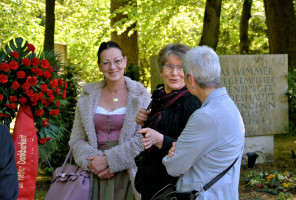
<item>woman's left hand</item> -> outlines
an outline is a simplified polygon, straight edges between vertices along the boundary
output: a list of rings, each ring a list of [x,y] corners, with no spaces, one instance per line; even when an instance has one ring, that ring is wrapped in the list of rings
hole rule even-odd
[[[153,145],[159,148],[159,150],[162,146],[163,142],[163,135],[160,133],[150,128],[144,128],[138,131],[139,134],[144,134],[145,136],[142,140],[144,148],[147,149],[148,149]]]
[[[95,156],[91,157],[88,157],[87,160],[91,161],[88,165],[88,167],[92,172],[93,173],[97,174],[101,172],[107,168],[108,166],[108,164],[106,156]]]
[[[109,179],[113,177],[115,175],[112,173],[110,173],[109,168],[106,168],[106,169],[96,175],[100,178],[98,179]]]
[[[175,152],[176,142],[174,142],[173,141],[172,146],[170,149],[168,153],[168,157],[170,158],[173,157],[173,156]]]

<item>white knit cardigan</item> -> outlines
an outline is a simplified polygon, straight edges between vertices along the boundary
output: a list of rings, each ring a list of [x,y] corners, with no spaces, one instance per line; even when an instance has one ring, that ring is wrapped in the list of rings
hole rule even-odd
[[[136,199],[140,200],[140,195],[136,191],[134,187],[134,180],[137,168],[134,162],[134,158],[143,148],[141,141],[142,136],[136,132],[141,128],[135,121],[136,115],[140,108],[146,108],[151,101],[150,94],[143,85],[126,77],[124,77],[127,89],[128,89],[127,106],[126,114],[124,120],[123,126],[120,132],[119,144],[116,146],[104,151],[98,150],[98,145],[94,122],[94,116],[95,110],[98,105],[101,98],[102,90],[106,84],[105,80],[85,85],[78,101],[77,104],[74,123],[70,138],[69,145],[72,146],[72,143],[79,138],[85,139],[77,142],[73,148],[73,157],[78,166],[82,167],[83,169],[88,170],[87,166],[90,162],[85,159],[88,157],[100,155],[106,155],[109,167],[112,174],[120,171],[127,170],[131,181]]]

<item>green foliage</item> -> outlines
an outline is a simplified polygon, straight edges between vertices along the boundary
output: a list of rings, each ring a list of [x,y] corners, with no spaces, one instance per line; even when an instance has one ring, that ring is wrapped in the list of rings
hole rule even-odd
[[[145,69],[145,79],[149,78],[150,57],[157,54],[160,49],[165,45],[171,43],[183,43],[193,47],[199,44],[203,26],[203,20],[205,5],[206,1],[186,0],[159,1],[155,0],[129,0],[127,6],[120,8],[112,14],[110,14],[110,0],[59,0],[56,1],[55,14],[56,23],[55,28],[55,42],[67,44],[68,53],[68,57],[75,66],[84,71],[80,75],[86,83],[98,80],[100,75],[97,65],[97,61],[96,54],[98,46],[101,42],[110,40],[110,33],[114,30],[121,34],[128,27],[135,22],[137,22],[136,27],[130,31],[131,35],[137,29],[139,36],[140,67]],[[0,3],[0,37],[6,42],[13,37],[21,36],[34,44],[39,44],[40,50],[43,44],[44,30],[45,2],[39,0],[31,1],[27,0],[19,1],[6,0]],[[217,51],[220,54],[239,54],[239,26],[242,7],[242,1],[228,0],[222,3],[219,40]],[[250,47],[250,52],[258,54],[268,53],[268,42],[266,34],[266,27],[263,1],[259,0],[254,0],[252,7],[249,31]],[[127,14],[127,18],[120,21],[112,28],[110,26],[110,20],[117,13]]]
[[[141,83],[147,87],[149,83],[149,81],[146,77],[145,73],[146,73],[144,68],[140,68],[142,67],[136,65],[132,63],[130,63],[126,70],[125,75],[129,77],[133,80],[141,82]]]
[[[289,110],[289,127],[285,127],[285,130],[287,134],[294,136],[296,136],[296,98],[296,71],[294,71],[288,73],[288,91],[287,96],[288,94]]]
[[[43,44],[44,30],[44,25],[42,26],[44,18],[45,8],[45,1],[37,0],[32,1],[28,0],[4,0],[0,2],[0,34],[0,48],[10,40],[17,37],[21,37],[25,40],[29,41],[35,44]]]
[[[240,20],[242,9],[243,1],[229,0],[227,1],[223,1],[222,5],[220,21],[220,25],[219,42],[216,50],[218,54],[240,54],[240,38],[239,34],[240,26]],[[265,21],[265,17],[263,1],[254,0],[252,4],[251,13],[251,17],[249,21],[249,27],[248,36],[250,44],[249,51],[250,54],[259,54],[268,53],[268,48],[267,27]]]

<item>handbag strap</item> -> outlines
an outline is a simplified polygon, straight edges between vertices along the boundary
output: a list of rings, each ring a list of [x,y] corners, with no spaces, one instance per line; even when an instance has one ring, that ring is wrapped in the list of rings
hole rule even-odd
[[[232,164],[226,169],[221,173],[217,175],[217,176],[204,186],[203,187],[203,191],[206,191],[208,189],[214,184],[228,172],[236,162],[238,160],[239,156],[238,156]]]
[[[72,154],[73,148],[76,143],[81,140],[85,140],[81,138],[79,138],[75,140],[72,144],[72,146],[69,151],[63,164],[62,168],[62,172],[63,172],[67,162],[69,159],[70,157],[70,165],[72,162]]]

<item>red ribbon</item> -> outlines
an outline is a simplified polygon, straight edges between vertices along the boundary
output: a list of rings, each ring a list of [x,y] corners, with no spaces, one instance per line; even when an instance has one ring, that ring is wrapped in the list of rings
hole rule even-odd
[[[27,200],[34,199],[35,188],[36,184],[36,180],[38,169],[38,143],[37,139],[36,130],[34,124],[33,116],[30,105],[24,105],[20,107],[17,115],[15,124],[12,138],[14,143],[15,151],[15,157],[17,169],[19,184],[19,194],[17,199],[22,200]]]

